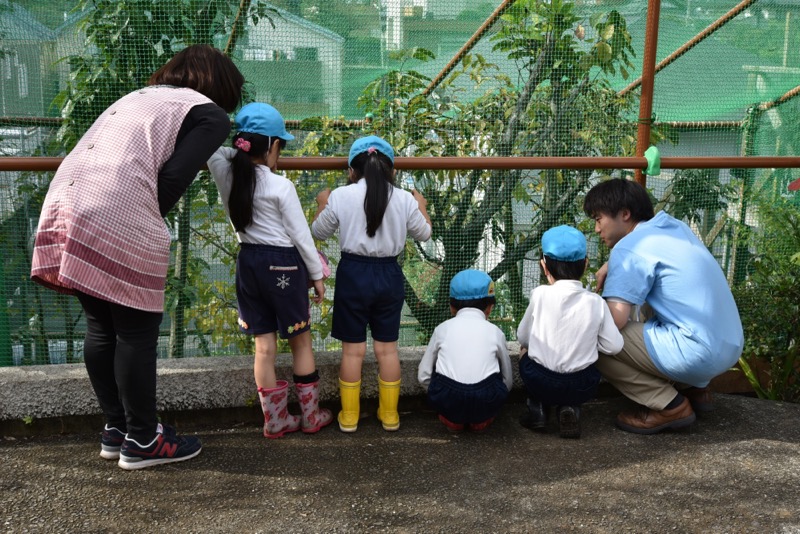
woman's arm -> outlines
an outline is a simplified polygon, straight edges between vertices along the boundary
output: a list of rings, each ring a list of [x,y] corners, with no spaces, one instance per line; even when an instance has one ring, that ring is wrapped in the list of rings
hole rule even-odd
[[[204,164],[214,152],[226,139],[230,131],[230,119],[223,109],[212,103],[192,107],[183,122],[178,134],[173,155],[163,164],[158,177],[158,199],[161,215],[165,216],[182,196]]]

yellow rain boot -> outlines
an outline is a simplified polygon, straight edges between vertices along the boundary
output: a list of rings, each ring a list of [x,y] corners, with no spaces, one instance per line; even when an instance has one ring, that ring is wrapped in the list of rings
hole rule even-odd
[[[353,382],[344,382],[340,377],[339,382],[340,396],[342,408],[338,415],[339,427],[342,432],[356,432],[360,414],[360,391],[361,381]]]
[[[379,405],[377,413],[377,417],[381,422],[385,431],[395,431],[399,429],[400,425],[400,421],[399,414],[397,409],[400,392],[400,380],[392,382],[385,382],[379,376],[378,380],[379,386]]]

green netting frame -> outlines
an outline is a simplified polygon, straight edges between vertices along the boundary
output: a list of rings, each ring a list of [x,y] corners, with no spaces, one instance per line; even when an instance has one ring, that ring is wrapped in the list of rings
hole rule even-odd
[[[248,99],[269,101],[287,117],[299,140],[289,147],[289,155],[344,155],[352,138],[373,131],[389,138],[400,154],[408,156],[632,156],[635,152],[640,87],[629,84],[641,75],[647,7],[646,0],[500,1],[435,0],[222,2],[162,1],[95,2],[96,10],[76,2],[0,1],[0,156],[62,156],[99,111],[126,91],[136,88],[169,53],[189,42],[209,42],[229,52],[248,79]],[[791,1],[684,0],[661,5],[657,60],[662,61],[738,7],[737,13],[657,73],[654,84],[652,141],[664,156],[797,156],[799,130],[797,88],[800,70],[800,9]],[[538,282],[538,239],[544,229],[561,221],[576,224],[589,236],[593,269],[607,256],[580,211],[580,197],[591,184],[607,175],[630,177],[631,171],[528,170],[529,171],[417,171],[400,173],[401,186],[419,188],[430,198],[437,238],[428,244],[409,243],[402,262],[409,285],[400,344],[424,344],[432,326],[447,316],[443,301],[447,278],[463,267],[488,270],[497,280],[498,304],[493,317],[511,339],[528,293]],[[800,248],[791,227],[798,197],[785,189],[799,174],[797,168],[664,170],[646,182],[659,206],[688,221],[718,258],[738,296],[743,317],[760,312],[745,289],[762,264],[764,253],[786,259],[776,268],[786,277],[796,276],[791,258]],[[162,356],[231,354],[250,351],[246,340],[237,333],[231,260],[237,248],[210,181],[202,177],[169,219],[177,250],[190,250],[182,272],[170,282]],[[78,303],[28,283],[31,240],[50,173],[2,172],[2,290],[6,306],[0,308],[0,365],[80,361],[82,326]],[[316,190],[343,183],[343,172],[291,171],[310,216]],[[338,348],[328,335],[330,302],[313,309],[317,350]],[[569,16],[554,34],[537,25],[548,10],[559,6]],[[335,263],[338,255],[335,240],[325,246]],[[787,225],[779,240],[769,238],[780,224]],[[531,73],[539,67],[546,72],[531,84]],[[786,213],[786,219],[770,220],[767,213]],[[548,41],[548,34],[560,38],[560,46]]]

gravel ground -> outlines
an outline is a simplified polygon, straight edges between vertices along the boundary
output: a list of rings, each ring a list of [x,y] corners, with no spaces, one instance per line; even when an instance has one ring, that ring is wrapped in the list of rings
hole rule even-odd
[[[292,434],[276,441],[260,438],[260,428],[251,422],[228,427],[184,424],[183,428],[201,437],[204,451],[195,460],[128,473],[99,457],[99,433],[30,438],[0,438],[0,532],[729,532],[800,533],[800,406],[729,395],[717,395],[715,411],[697,420],[691,429],[645,437],[618,431],[612,421],[618,411],[630,406],[624,398],[601,399],[584,407],[582,440],[559,439],[555,427],[548,434],[533,433],[516,423],[523,409],[522,403],[511,403],[485,434],[451,434],[420,404],[400,400],[415,409],[401,413],[402,427],[395,433],[383,432],[374,416],[374,405],[367,404],[357,433],[343,434],[332,426],[315,435]]]

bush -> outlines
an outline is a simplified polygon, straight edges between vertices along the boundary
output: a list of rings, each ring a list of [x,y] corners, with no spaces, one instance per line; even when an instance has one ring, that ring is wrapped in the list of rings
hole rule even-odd
[[[800,362],[798,358],[800,338],[800,262],[796,261],[797,253],[800,249],[800,209],[784,198],[759,201],[759,226],[750,231],[749,245],[758,253],[751,258],[749,275],[734,291],[741,315],[745,336],[745,347],[740,365],[758,396],[764,398],[796,402],[800,401]],[[768,363],[768,381],[760,381],[753,370],[759,364],[759,360]]]

